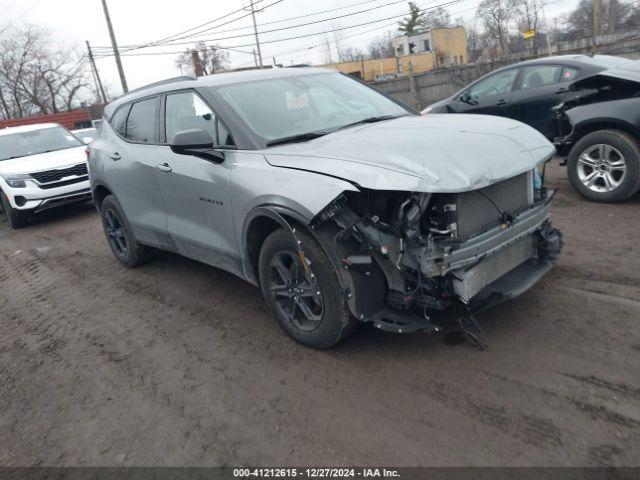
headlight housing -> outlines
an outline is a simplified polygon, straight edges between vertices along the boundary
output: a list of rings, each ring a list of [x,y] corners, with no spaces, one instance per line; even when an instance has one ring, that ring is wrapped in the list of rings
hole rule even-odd
[[[26,180],[32,179],[31,175],[23,174],[11,174],[7,175],[2,175],[3,178],[8,185],[13,188],[26,188]]]

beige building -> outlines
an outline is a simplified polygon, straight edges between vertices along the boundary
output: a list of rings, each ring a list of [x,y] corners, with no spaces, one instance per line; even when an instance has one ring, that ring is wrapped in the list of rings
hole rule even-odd
[[[468,63],[466,34],[463,26],[454,28],[438,29],[418,33],[410,36],[399,36],[393,39],[396,56],[382,59],[363,59],[359,61],[329,64],[324,66],[357,76],[366,81],[372,81],[390,77],[407,75],[411,63],[414,73],[422,73],[433,69],[437,67],[464,64]]]

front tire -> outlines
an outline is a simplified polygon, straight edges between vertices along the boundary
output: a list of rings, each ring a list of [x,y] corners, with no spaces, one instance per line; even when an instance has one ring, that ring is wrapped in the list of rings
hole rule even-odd
[[[24,212],[20,210],[13,208],[10,203],[4,192],[0,192],[0,198],[4,210],[8,220],[9,226],[14,229],[18,229],[23,227],[27,225],[29,216],[28,212]]]
[[[147,262],[150,256],[150,248],[139,243],[135,238],[132,230],[123,212],[116,199],[113,195],[109,195],[103,201],[101,205],[101,215],[105,234],[108,243],[114,255],[122,265],[128,268],[133,268]]]
[[[584,197],[597,202],[621,202],[640,190],[640,147],[637,140],[626,132],[614,130],[601,130],[586,135],[577,142],[570,151],[567,164],[569,180],[573,188]]]
[[[292,234],[284,229],[279,229],[270,234],[262,245],[259,260],[259,273],[262,292],[269,308],[282,328],[299,343],[312,348],[322,349],[331,347],[342,341],[354,331],[358,322],[351,315],[337,275],[327,255],[315,239],[305,232],[296,231],[296,236],[300,240],[306,262],[306,270]]]

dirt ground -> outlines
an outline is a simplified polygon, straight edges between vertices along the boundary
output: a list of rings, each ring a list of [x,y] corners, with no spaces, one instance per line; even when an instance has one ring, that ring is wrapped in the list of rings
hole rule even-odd
[[[169,254],[133,271],[120,267],[106,245],[98,215],[89,204],[49,213],[24,230],[12,231],[0,220],[0,465],[394,465],[640,465],[640,195],[621,205],[587,203],[571,190],[560,167],[552,167],[549,182],[561,186],[553,208],[553,222],[564,231],[566,244],[560,263],[540,284],[518,299],[481,315],[489,350],[482,353],[469,344],[450,346],[427,334],[393,335],[364,326],[349,341],[330,351],[311,351],[292,342],[268,315],[258,290],[228,273]]]

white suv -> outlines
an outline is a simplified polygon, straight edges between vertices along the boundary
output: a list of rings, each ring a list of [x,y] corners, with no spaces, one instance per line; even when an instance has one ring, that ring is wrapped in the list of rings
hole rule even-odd
[[[15,229],[24,226],[29,215],[51,208],[67,204],[91,199],[86,158],[86,147],[76,137],[63,127],[57,124],[38,124],[0,129],[0,189],[1,203],[6,213],[10,226]]]

